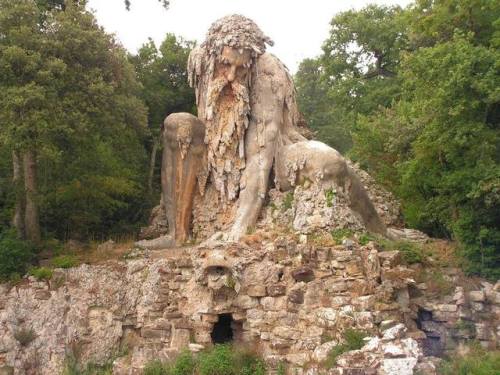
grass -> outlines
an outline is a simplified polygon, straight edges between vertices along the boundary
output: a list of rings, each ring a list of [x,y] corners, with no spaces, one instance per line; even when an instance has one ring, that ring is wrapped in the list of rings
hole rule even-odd
[[[45,267],[39,267],[37,268],[32,268],[29,272],[29,274],[33,276],[38,280],[43,280],[47,281],[51,279],[53,274],[53,270],[50,269]]]
[[[335,366],[336,363],[339,356],[349,351],[361,349],[364,345],[364,339],[367,334],[361,331],[349,328],[345,331],[343,335],[344,343],[335,346],[329,353],[327,358],[323,364],[324,367],[329,369]]]
[[[442,362],[437,372],[442,375],[488,375],[499,374],[500,364],[500,351],[497,350],[488,352],[481,347],[479,343],[476,342],[469,346],[469,352],[465,355],[462,356],[458,355],[452,357]]]
[[[81,357],[81,343],[76,342],[71,345],[71,349],[67,355],[64,364],[62,375],[113,375],[113,364],[115,359],[124,356],[128,355],[128,348],[124,347],[114,354],[108,361],[103,364],[97,364],[93,362],[90,362],[85,365],[80,364],[79,358]]]
[[[195,374],[200,375],[266,375],[266,365],[256,352],[246,348],[242,348],[237,349],[229,345],[222,345],[217,345],[196,355],[188,351],[183,351],[173,362],[163,363],[157,360],[147,364],[144,370],[144,375],[191,375]]]
[[[370,241],[374,241],[376,238],[373,236],[367,233],[365,233],[361,235],[358,240],[359,244],[363,246],[367,245]]]
[[[32,341],[36,339],[37,336],[32,328],[29,329],[25,328],[21,328],[14,332],[14,338],[18,341],[21,346],[25,347],[29,345]]]
[[[52,265],[56,268],[61,268],[65,269],[75,267],[78,263],[78,261],[76,257],[72,255],[61,255],[51,259]]]
[[[343,240],[343,239],[351,237],[353,234],[353,232],[349,229],[336,229],[331,231],[331,235],[336,245],[341,245]]]
[[[294,196],[293,192],[287,192],[284,198],[281,206],[281,210],[284,211],[285,211],[292,208],[293,200],[294,200]]]
[[[284,362],[282,361],[278,363],[276,374],[279,375],[286,375],[286,366]]]
[[[335,192],[332,187],[329,189],[325,190],[324,194],[325,194],[326,203],[327,207],[333,207],[333,203],[335,195]]]
[[[424,252],[423,246],[419,244],[407,241],[394,241],[386,239],[380,239],[378,242],[381,247],[386,251],[392,251],[396,250],[400,251],[403,261],[408,264],[422,263],[425,257]]]

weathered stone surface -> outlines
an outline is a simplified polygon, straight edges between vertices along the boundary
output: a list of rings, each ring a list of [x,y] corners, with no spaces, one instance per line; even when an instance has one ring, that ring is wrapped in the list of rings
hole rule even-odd
[[[401,255],[399,251],[395,250],[393,251],[386,251],[378,252],[378,257],[383,267],[386,267],[391,268],[396,266],[400,264],[401,262]]]
[[[304,302],[304,292],[301,290],[293,290],[288,294],[288,298],[290,302],[297,304],[303,304]]]
[[[286,290],[286,285],[282,284],[274,284],[267,287],[267,291],[268,295],[272,297],[281,296],[285,294]]]
[[[314,272],[311,268],[307,267],[301,267],[294,269],[292,272],[292,276],[296,281],[301,282],[309,282],[313,280],[314,280]]]

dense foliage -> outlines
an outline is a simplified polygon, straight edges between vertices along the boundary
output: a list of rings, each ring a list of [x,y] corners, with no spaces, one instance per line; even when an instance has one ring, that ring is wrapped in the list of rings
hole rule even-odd
[[[228,375],[264,375],[266,372],[266,366],[263,360],[254,352],[245,348],[237,348],[224,344],[219,344],[196,355],[186,351],[182,353],[173,361],[166,363],[159,361],[153,361],[147,364],[144,370],[145,375]]]
[[[33,248],[28,242],[19,240],[12,231],[0,232],[0,282],[21,277],[27,270],[29,265],[33,260],[35,255]]]
[[[152,180],[159,174],[159,163],[150,163],[154,143],[157,150],[161,122],[166,114],[178,111],[192,111],[194,104],[193,95],[186,85],[185,66],[191,45],[169,34],[158,49],[150,40],[135,56],[128,56],[123,48],[97,24],[93,15],[85,9],[85,1],[61,0],[0,0],[0,88],[3,93],[0,100],[0,229],[10,228],[15,211],[21,205],[23,216],[29,216],[27,202],[30,198],[26,180],[34,186],[32,204],[37,210],[35,220],[24,224],[39,223],[43,237],[72,238],[86,240],[133,232],[145,219],[154,200],[151,190]],[[33,156],[34,168],[27,170],[23,157],[30,152]],[[13,181],[16,161],[21,172],[21,181]],[[28,236],[17,226],[19,237]],[[151,164],[156,176],[150,175]],[[158,158],[155,150],[153,161]]]
[[[296,77],[300,104],[320,138],[350,155],[402,200],[407,223],[432,235],[456,239],[461,246],[468,271],[496,278],[500,277],[500,133],[499,129],[500,99],[499,53],[500,37],[500,4],[486,0],[419,0],[407,8],[369,6],[359,11],[348,11],[333,17],[330,36],[323,46],[324,52],[319,58],[303,62]]]

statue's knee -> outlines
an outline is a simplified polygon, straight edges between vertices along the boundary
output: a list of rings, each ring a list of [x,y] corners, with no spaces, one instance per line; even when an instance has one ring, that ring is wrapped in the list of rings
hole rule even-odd
[[[173,113],[166,117],[164,124],[164,137],[168,144],[174,147],[178,144],[192,145],[190,144],[198,145],[202,144],[204,140],[205,127],[202,121],[195,116],[189,113]]]

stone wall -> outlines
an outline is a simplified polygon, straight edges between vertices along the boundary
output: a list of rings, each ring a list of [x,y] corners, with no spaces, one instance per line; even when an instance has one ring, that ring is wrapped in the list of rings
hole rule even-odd
[[[60,374],[68,356],[75,356],[82,362],[103,363],[127,348],[127,355],[115,360],[115,374],[138,374],[147,360],[172,358],[184,347],[196,352],[211,344],[214,325],[222,314],[231,314],[235,343],[256,346],[273,369],[283,360],[299,374],[412,374],[417,367],[432,374],[433,362],[423,355],[437,355],[473,338],[480,340],[483,345],[492,348],[498,346],[500,309],[500,286],[462,279],[456,271],[450,271],[449,280],[457,284],[450,294],[432,298],[426,284],[415,282],[418,267],[403,266],[398,251],[380,252],[372,242],[363,247],[354,240],[339,246],[322,246],[298,242],[285,235],[274,239],[259,238],[255,234],[239,244],[225,245],[216,243],[180,251],[161,251],[142,254],[138,259],[110,262],[100,265],[84,265],[68,270],[56,270],[51,280],[41,282],[29,277],[16,286],[2,285],[0,297],[0,373],[29,374]],[[342,341],[343,333],[348,328],[362,330],[371,337],[363,349],[340,356],[336,369],[322,370],[320,365],[331,348]],[[33,341],[20,343],[19,334],[32,330]]]

